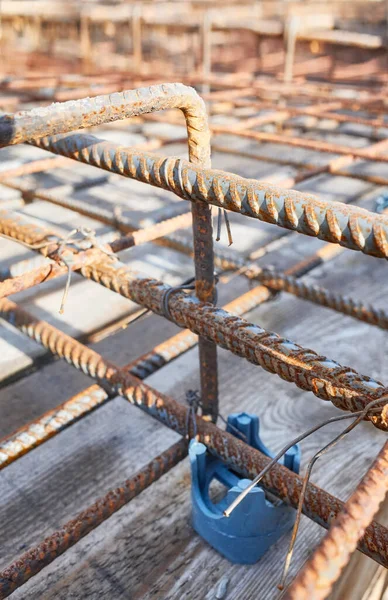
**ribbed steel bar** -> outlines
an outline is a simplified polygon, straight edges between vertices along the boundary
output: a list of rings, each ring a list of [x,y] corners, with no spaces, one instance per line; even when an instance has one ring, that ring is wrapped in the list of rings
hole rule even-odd
[[[197,343],[197,336],[187,329],[180,332],[167,341],[162,343],[153,349],[151,353],[147,353],[132,363],[131,373],[139,379],[144,379],[166,364],[191,348]],[[223,309],[236,315],[243,315],[252,310],[261,304],[271,299],[272,295],[268,288],[261,286],[257,286],[224,306]]]
[[[314,353],[264,330],[257,326],[253,326],[243,321],[239,322],[227,312],[201,303],[183,294],[176,293],[170,300],[170,313],[172,318],[179,326],[187,328],[200,335],[284,378],[295,383],[303,389],[309,390],[319,397],[331,401],[340,408],[353,411],[361,410],[368,400],[383,392],[383,385],[371,379],[359,375],[349,367],[345,368]],[[101,283],[107,287],[163,316],[163,298],[168,288],[159,282],[130,271],[126,266],[117,261],[106,260],[106,256],[96,247],[77,254],[72,262],[79,268],[90,261],[91,265],[80,269],[83,275]],[[50,239],[47,230],[16,220],[13,216],[0,220],[0,230],[23,241],[29,240],[32,244]],[[250,346],[250,342],[255,344],[254,353]],[[45,246],[41,251],[46,252]],[[314,265],[316,260],[309,263]]]
[[[4,468],[71,425],[108,401],[114,394],[108,392],[106,385],[104,389],[96,385],[92,385],[54,409],[47,412],[8,436],[0,440],[0,470]],[[143,380],[196,345],[198,340],[197,336],[188,330],[184,330],[173,336],[123,368],[139,379]],[[271,298],[271,293],[264,286],[258,286],[229,303],[223,308],[241,316]]]
[[[189,227],[192,221],[190,213],[185,213],[148,226],[142,229],[135,230],[131,233],[127,233],[126,235],[115,240],[110,243],[111,250],[116,253],[131,247],[158,240],[158,239],[176,231],[182,229]]]
[[[0,440],[0,470],[13,462],[56,435],[68,426],[94,410],[106,402],[109,397],[108,392],[95,384],[73,397],[54,409],[49,411],[34,421],[24,426],[12,434]]]
[[[68,268],[56,264],[52,262],[49,262],[37,268],[12,278],[8,278],[1,282],[0,283],[0,298],[6,297],[27,289],[56,277],[66,274]]]
[[[283,273],[270,269],[261,268],[230,249],[220,249],[215,251],[215,265],[220,267],[224,270],[240,271],[242,275],[269,288],[273,292],[284,291],[314,303],[331,309],[366,323],[377,326],[383,329],[388,329],[388,313],[383,309],[377,309],[372,305],[367,305],[351,297],[332,292],[328,289],[298,280],[297,277],[304,275],[319,264],[326,262],[318,256],[312,256],[298,263]],[[190,254],[190,243],[181,235],[177,234],[165,238],[162,243],[183,253]],[[330,244],[326,247],[325,260],[330,259],[338,254],[338,248]]]
[[[262,283],[274,291],[286,291],[304,299],[327,307],[362,321],[386,329],[388,325],[388,317],[384,309],[376,309],[352,298],[331,292],[324,288],[298,281],[290,275],[261,269],[229,249],[225,250],[221,249],[214,251],[214,264],[224,269],[242,270],[242,274],[248,278]],[[109,244],[111,251],[117,252],[139,244],[151,241],[155,241],[160,244],[177,250],[186,254],[193,255],[193,243],[179,235],[168,236],[172,231],[189,226],[191,221],[189,213],[175,217],[148,227],[143,230],[136,230],[129,220],[122,217],[115,217],[106,210],[95,208],[85,203],[85,209],[79,201],[63,200],[50,192],[36,191],[36,197],[66,206],[106,223],[118,226],[122,231],[131,232]],[[0,285],[0,297],[7,296],[62,274],[64,270],[59,267],[51,267],[47,264],[35,272],[31,272],[22,277],[16,277],[10,281]]]
[[[172,108],[179,108],[184,114],[187,126],[189,158],[190,162],[205,168],[210,167],[210,136],[205,105],[194,89],[178,84],[167,84],[93,98],[52,105],[52,106],[0,117],[0,147],[32,140],[44,136],[72,131],[83,128],[151,112]],[[209,205],[194,202],[192,206],[196,284],[196,294],[201,301],[215,302],[215,290],[211,211]],[[200,339],[199,346],[202,406],[205,412],[215,419],[218,412],[217,353],[216,345],[205,339]]]
[[[364,534],[365,530],[372,520],[388,491],[388,442],[386,442],[373,464],[361,481],[331,525],[327,533],[285,594],[284,600],[324,600],[330,593],[335,582],[338,578],[353,552],[356,550],[358,541]]]
[[[110,251],[109,246],[91,247],[89,242],[81,243],[82,251],[70,243],[61,248],[61,241],[55,233],[47,229],[28,222],[19,215],[4,211],[0,211],[0,233],[17,241],[21,242],[39,251],[44,256],[57,262],[50,262],[22,275],[0,282],[0,298],[29,288],[40,283],[67,273],[69,268],[76,270],[83,264],[100,260],[105,251]]]
[[[273,157],[267,153],[258,151],[252,152],[218,144],[217,141],[213,141],[212,147],[214,151],[220,152],[276,164],[282,164],[288,166],[302,167],[306,170],[276,184],[289,188],[296,184],[318,175],[328,173],[369,182],[378,185],[388,185],[388,178],[381,175],[365,172],[353,171],[346,168],[353,164],[357,160],[362,160],[353,154],[341,153],[342,155],[331,160],[326,165],[318,166],[313,163],[305,163],[307,161],[295,160],[293,156],[287,156],[287,158],[283,158],[279,156]],[[373,161],[375,156],[379,156],[381,152],[386,150],[388,142],[384,139],[376,143],[363,148],[363,151],[368,153],[367,161]],[[246,121],[228,126],[228,132],[239,137],[240,130],[243,133],[246,128]],[[144,115],[143,119],[159,122],[166,122],[160,115],[153,114],[151,115]],[[168,117],[168,122],[172,124],[181,124],[172,115]],[[217,130],[217,125],[209,125],[212,133],[223,133]]]
[[[151,112],[167,109],[177,108],[183,111],[185,116],[189,135],[188,141],[194,155],[199,153],[202,159],[207,161],[209,157],[209,146],[203,141],[198,141],[207,128],[206,110],[203,102],[194,89],[181,84],[168,84],[160,85],[85,99],[54,104],[48,107],[34,109],[13,114],[7,114],[0,117],[0,147],[21,143],[46,136],[73,131],[87,127],[95,126]]]
[[[185,115],[188,137],[189,160],[193,163],[205,168],[210,167],[210,136],[205,105],[194,89],[180,84],[166,84],[141,89],[52,105],[52,106],[0,117],[0,147],[32,140],[44,136],[72,131],[147,113],[172,108],[179,108]],[[215,297],[211,207],[195,202],[192,207],[194,242],[194,254],[196,277],[196,292],[199,299],[208,302],[213,302]],[[208,340],[200,340],[199,344],[201,373],[202,402],[205,410],[215,419],[217,412],[217,347]]]
[[[345,296],[330,291],[324,288],[298,280],[294,277],[289,276],[269,270],[264,269],[253,278],[274,291],[285,291],[292,294],[309,301],[332,309],[367,323],[378,326],[383,329],[388,329],[388,313],[383,309],[377,309],[371,305],[365,305],[349,296]]]
[[[359,375],[351,369],[340,365],[279,337],[260,328],[241,321],[234,324],[235,318],[225,311],[201,304],[183,294],[174,294],[170,301],[170,313],[172,318],[179,326],[187,328],[278,375],[294,383],[303,389],[309,390],[319,397],[331,401],[340,408],[353,411],[361,410],[368,400],[383,392],[383,385],[371,379]],[[73,258],[73,262],[84,276],[92,279],[159,314],[164,314],[162,306],[164,294],[168,288],[159,282],[132,272],[120,262],[107,261],[105,255],[96,247],[80,253]],[[23,241],[29,240],[33,243],[49,240],[49,232],[43,228],[18,221],[12,214],[0,220],[0,230]],[[314,256],[309,262],[309,266],[303,262],[299,267],[299,272],[303,273],[322,259]],[[250,348],[249,339],[256,345],[254,354]],[[45,246],[41,251],[46,252]]]
[[[289,341],[213,306],[199,302],[196,298],[188,296],[184,293],[175,292],[169,299],[169,311],[172,319],[176,324],[210,340],[240,356],[289,381],[293,382],[302,389],[311,391],[318,397],[330,401],[343,410],[357,411],[362,409],[367,402],[386,392],[383,384],[365,376],[361,376],[351,368],[342,366],[337,363]],[[140,273],[133,273],[124,265],[118,261],[106,261],[81,268],[81,273],[86,277],[94,280],[158,314],[164,315],[163,300],[169,287]],[[377,426],[384,428],[384,425],[378,418],[370,417]],[[4,298],[0,306],[7,306],[7,302]]]
[[[192,201],[201,201],[289,229],[371,255],[383,258],[388,258],[388,218],[355,206],[321,200],[312,195],[246,179],[229,173],[210,169],[203,169],[182,159],[161,157],[155,154],[138,152],[105,142],[91,135],[74,135],[45,138],[34,143],[40,147],[58,154],[165,189],[172,191],[184,199]]]
[[[90,249],[86,252],[78,252],[69,244],[64,251],[58,252],[59,241],[55,242],[55,233],[35,225],[30,225],[14,214],[0,211],[0,232],[14,239],[33,245],[42,246],[40,250],[44,256],[50,256],[51,261],[40,265],[30,271],[6,279],[0,283],[0,298],[28,289],[38,284],[63,275],[68,272],[67,266],[62,263],[63,258],[71,258],[71,270],[77,270],[83,261],[91,261],[101,259],[104,251],[98,248]],[[162,236],[182,228],[188,227],[191,222],[191,215],[186,213],[139,230],[132,228],[133,232],[117,239],[107,244],[101,244],[101,248],[108,252],[119,252],[128,248],[156,240]],[[29,267],[27,262],[25,269]]]
[[[102,385],[108,384],[120,395],[130,402],[183,436],[187,435],[187,407],[146,385],[103,358],[97,353],[59,331],[55,327],[37,319],[8,300],[2,300],[0,304],[2,316],[25,334],[64,359],[70,364],[97,380]],[[253,478],[270,462],[269,458],[234,436],[220,429],[213,423],[196,415],[197,437],[217,456],[244,476]],[[303,481],[299,476],[277,463],[264,477],[263,484],[266,489],[291,505],[297,507]],[[324,491],[310,483],[307,488],[303,511],[310,518],[327,528],[332,520],[343,508],[343,503]],[[374,521],[366,530],[364,536],[358,545],[359,549],[381,564],[388,567],[388,530]]]
[[[210,165],[210,136],[205,105],[194,89],[178,84],[166,84],[89,99],[68,102],[13,115],[6,115],[0,118],[0,146],[19,143],[54,134],[63,133],[143,114],[171,108],[179,108],[184,114],[186,121],[190,162],[207,169]],[[196,292],[199,300],[213,302],[215,297],[212,231],[210,206],[195,202],[192,207],[196,280]],[[202,398],[204,408],[214,419],[217,412],[217,367],[216,346],[207,340],[200,340],[199,346],[200,354]]]
[[[49,564],[106,520],[184,459],[187,454],[187,441],[183,439],[179,441],[155,458],[139,471],[116,488],[111,490],[105,495],[64,525],[60,529],[49,536],[42,542],[22,555],[4,570],[0,574],[0,599],[6,598],[16,589],[20,587]]]

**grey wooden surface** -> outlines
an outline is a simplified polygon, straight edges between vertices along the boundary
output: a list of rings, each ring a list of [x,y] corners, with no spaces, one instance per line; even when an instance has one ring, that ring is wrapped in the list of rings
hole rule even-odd
[[[289,539],[284,535],[256,566],[231,565],[194,533],[190,520],[190,472],[187,459],[12,595],[16,599],[177,599],[214,599],[221,578],[228,577],[227,598],[272,600],[280,596],[276,588]],[[118,397],[0,473],[1,568],[131,474],[176,440],[177,436]],[[248,319],[384,382],[388,380],[386,332],[285,294],[249,313]],[[274,450],[314,424],[340,412],[331,405],[222,350],[219,354],[221,412],[226,415],[239,409],[260,415],[263,440]],[[60,278],[14,297],[22,306],[72,335],[81,336],[134,309],[135,305],[94,283],[74,276],[64,316],[57,314],[64,283]],[[58,360],[0,390],[0,434],[5,435],[88,386],[90,379]],[[317,463],[312,480],[345,501],[383,444],[387,435],[364,423]],[[386,262],[347,250],[334,261],[313,271],[306,279],[383,307],[386,303]],[[112,175],[107,184],[79,193],[83,200],[112,206],[120,204],[136,222],[152,217],[175,199],[169,194]],[[104,356],[123,366],[179,330],[161,317],[152,316],[92,346]],[[194,272],[191,260],[174,252],[149,244],[124,253],[121,258],[131,266],[175,284]],[[196,347],[146,380],[148,384],[182,402],[186,390],[199,387],[198,358]],[[329,199],[344,200],[348,198],[370,208],[381,189],[358,180],[320,176],[299,187]],[[0,375],[20,372],[46,351],[3,323],[0,327]],[[236,249],[246,253],[281,234],[275,227],[231,214]],[[109,229],[72,212],[37,201],[25,208],[24,213],[67,232],[80,223],[94,227],[101,234]],[[213,165],[250,177],[268,178],[289,176],[293,169],[215,153]],[[265,257],[261,263],[286,268],[323,245],[317,240],[291,235],[289,245]],[[323,534],[323,530],[303,517],[291,572],[295,574]],[[302,443],[302,469],[313,453],[331,439],[344,425],[338,424],[325,428]],[[1,151],[2,169],[21,160],[41,157],[43,153],[31,148],[14,148]],[[0,238],[1,266],[31,255],[25,248]],[[219,290],[221,303],[248,290],[248,283],[240,276]],[[57,185],[70,174],[60,169],[56,174],[32,176],[39,186]],[[72,170],[73,179],[96,174],[93,170],[79,165]],[[1,202],[16,195],[2,185],[0,192]],[[132,133],[126,141],[120,132],[120,144],[133,143]],[[182,147],[167,147],[169,153],[184,152]],[[273,147],[271,152],[291,152],[289,148]],[[101,138],[113,134],[110,130],[101,134]],[[235,137],[225,141],[237,145]]]

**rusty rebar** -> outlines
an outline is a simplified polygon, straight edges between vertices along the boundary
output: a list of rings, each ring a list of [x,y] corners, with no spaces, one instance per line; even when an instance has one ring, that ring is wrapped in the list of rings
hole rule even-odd
[[[52,437],[56,435],[70,424],[74,423],[81,418],[106,402],[109,397],[106,391],[95,384],[60,405],[54,409],[47,412],[37,419],[21,428],[9,436],[0,440],[0,469],[2,469]]]
[[[331,525],[328,532],[313,553],[285,594],[284,600],[324,600],[329,594],[335,582],[357,546],[358,541],[373,518],[385,497],[388,490],[388,442],[386,442],[373,464],[361,481]]]
[[[319,398],[329,400],[339,408],[355,412],[362,409],[369,401],[384,393],[384,385],[368,377],[362,376],[349,367],[344,367],[333,361],[267,331],[257,325],[253,325],[220,309],[199,302],[183,293],[175,293],[169,300],[169,311],[175,323],[209,339],[226,349],[256,364],[288,381],[292,381],[302,389],[311,391]],[[94,280],[158,314],[163,314],[162,303],[167,286],[145,276],[130,272],[125,266],[117,262],[109,264],[96,264],[80,269],[83,275]],[[380,427],[386,428],[378,419],[372,418],[373,422]]]
[[[78,252],[69,244],[66,252],[58,252],[59,239],[55,233],[35,225],[31,225],[13,213],[0,211],[0,234],[32,246],[36,245],[40,246],[39,251],[45,256],[50,257],[50,262],[44,262],[31,270],[6,279],[0,283],[0,298],[28,289],[38,284],[58,277],[67,273],[68,268],[63,262],[63,258],[71,258],[69,265],[72,270],[78,270],[82,262],[94,261],[102,257],[102,253],[96,248]],[[191,222],[191,216],[188,212],[139,230],[132,229],[134,231],[107,244],[101,244],[101,248],[114,253],[158,239],[167,234],[189,226]],[[24,262],[24,271],[30,264]],[[35,265],[36,259],[32,259],[31,265]]]
[[[194,89],[181,84],[174,84],[169,83],[139,89],[79,100],[54,104],[48,107],[34,109],[13,114],[7,114],[0,117],[0,147],[21,143],[46,136],[73,131],[87,127],[95,126],[155,111],[174,108],[180,108],[184,113],[188,127],[191,131],[188,141],[194,155],[198,153],[207,161],[209,154],[209,147],[204,143],[197,143],[196,128],[200,137],[206,124],[206,111],[202,100]]]
[[[343,367],[334,361],[319,356],[311,350],[306,349],[261,328],[248,323],[222,310],[200,302],[182,293],[176,293],[170,299],[169,304],[171,319],[180,326],[184,327],[233,352],[295,384],[302,389],[311,391],[320,398],[333,402],[337,407],[354,412],[362,410],[367,402],[382,394],[384,389],[382,384],[370,378],[360,375],[349,367]],[[164,295],[169,288],[161,283],[144,275],[133,273],[124,265],[118,261],[108,260],[98,248],[92,248],[76,255],[73,261],[83,276],[94,280],[156,313],[164,316],[163,303]],[[47,230],[20,222],[8,215],[6,219],[0,220],[0,232],[7,232],[22,241],[28,240],[32,243],[39,244],[44,242],[42,251],[46,253]],[[373,417],[372,420],[377,426],[385,428],[384,424]],[[254,343],[254,352],[250,347]]]
[[[37,319],[8,300],[1,300],[1,316],[6,319],[25,334],[91,377],[103,386],[107,383],[120,395],[184,437],[187,432],[187,407],[167,396],[158,392],[104,359],[96,352],[90,349],[43,321]],[[210,451],[245,477],[254,478],[270,462],[269,458],[234,436],[220,429],[211,422],[196,415],[197,438],[206,445]],[[303,479],[280,464],[275,464],[263,479],[263,486],[279,498],[297,508]],[[343,507],[343,503],[326,492],[310,483],[307,488],[304,506],[304,514],[326,528]],[[388,529],[374,522],[365,530],[365,534],[358,546],[360,550],[381,564],[388,567]]]
[[[204,102],[192,88],[179,84],[165,84],[93,98],[68,102],[13,115],[6,115],[0,118],[0,146],[24,142],[44,136],[72,131],[121,119],[170,108],[179,108],[185,116],[188,138],[189,162],[207,169],[210,165],[210,133]],[[211,213],[209,206],[194,202],[192,206],[196,281],[196,294],[201,301],[214,302],[215,294]],[[199,340],[202,399],[204,408],[214,419],[217,412],[217,355],[216,345],[205,339]]]
[[[125,481],[118,487],[109,491],[106,495],[99,499],[90,506],[49,536],[42,542],[24,554],[0,573],[0,599],[6,598],[16,589],[21,586],[45,567],[110,517],[175,466],[187,456],[187,441],[182,439],[156,457],[134,475]]]
[[[383,309],[378,309],[354,299],[305,282],[301,282],[290,275],[259,268],[242,257],[236,252],[219,248],[214,253],[214,263],[223,269],[238,270],[246,277],[251,280],[263,283],[273,291],[285,291],[309,301],[332,309],[367,323],[386,329],[388,325],[388,316]],[[168,235],[178,229],[188,227],[191,221],[190,214],[186,213],[138,230],[126,218],[113,216],[109,211],[96,208],[82,202],[58,198],[50,192],[36,191],[36,197],[65,206],[91,217],[112,225],[117,225],[119,229],[128,233],[109,244],[111,251],[116,252],[147,242],[152,241],[190,255],[194,253],[192,241],[178,235]],[[57,267],[50,268],[47,264],[38,270],[0,285],[0,297],[7,296],[63,274],[64,270]]]
[[[139,152],[100,140],[94,136],[76,134],[46,138],[33,143],[55,153],[171,191],[185,200],[202,202],[216,206],[289,229],[377,257],[388,258],[388,218],[356,206],[321,200],[312,195],[247,179],[225,172],[203,168],[178,158],[168,158],[145,152]]]
[[[367,323],[378,326],[383,329],[388,329],[388,313],[383,309],[377,309],[371,305],[365,305],[360,301],[356,300],[351,297],[332,292],[322,287],[300,281],[293,277],[267,269],[264,269],[253,278],[274,291],[284,291],[319,305],[324,306]]]
[[[108,390],[106,385],[104,389],[94,384],[78,394],[9,435],[0,440],[0,470],[7,466],[90,413],[101,406],[116,394]],[[197,336],[188,330],[184,330],[158,345],[148,352],[123,368],[139,379],[144,379],[186,352],[197,344]],[[270,292],[264,286],[258,286],[228,303],[224,308],[241,315],[251,310],[271,298]]]

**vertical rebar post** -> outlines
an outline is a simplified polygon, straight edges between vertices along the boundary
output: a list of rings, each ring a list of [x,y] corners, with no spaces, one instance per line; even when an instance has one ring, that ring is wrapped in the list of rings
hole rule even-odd
[[[214,255],[213,250],[213,234],[211,206],[202,202],[192,202],[191,207],[193,222],[193,235],[196,289],[196,296],[203,302],[215,303]],[[218,413],[218,384],[217,361],[217,346],[203,337],[199,337],[199,351],[202,411],[204,416],[209,416],[213,422],[216,422]],[[203,103],[203,114],[199,117],[192,115],[194,131],[189,129],[189,121],[187,117],[187,124],[189,143],[189,158],[190,162],[200,165],[206,169],[211,167],[210,150],[210,129],[208,123],[205,106]],[[190,144],[190,138],[195,142]]]

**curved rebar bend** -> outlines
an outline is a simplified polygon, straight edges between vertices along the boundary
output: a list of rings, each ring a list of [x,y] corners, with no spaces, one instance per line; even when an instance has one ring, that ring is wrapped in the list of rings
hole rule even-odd
[[[186,122],[188,141],[189,162],[205,168],[210,168],[210,131],[204,102],[193,88],[178,83],[174,84],[169,83],[149,87],[74,101],[55,103],[48,107],[34,109],[0,117],[0,147],[36,140],[45,137],[64,133],[157,111],[176,108],[183,112]],[[211,207],[203,202],[192,202],[196,295],[201,301],[214,303],[215,291]],[[218,391],[217,376],[217,352],[215,344],[200,338],[199,344],[202,402],[205,414],[210,414],[214,422],[218,413],[217,402]]]
[[[70,132],[119,120],[167,109],[180,109],[185,116],[188,135],[189,152],[190,162],[201,164],[207,169],[210,165],[210,133],[205,105],[203,101],[193,88],[177,83],[170,83],[116,93],[60,103],[54,103],[49,106],[0,116],[0,147],[31,141],[38,138]]]

